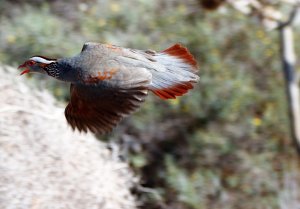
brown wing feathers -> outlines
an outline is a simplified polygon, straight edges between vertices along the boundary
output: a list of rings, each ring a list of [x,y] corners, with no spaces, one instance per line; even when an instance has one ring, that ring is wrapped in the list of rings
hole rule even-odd
[[[107,88],[91,86],[77,85],[71,85],[71,101],[67,106],[65,112],[66,119],[73,129],[77,128],[80,131],[86,132],[88,129],[95,133],[103,134],[111,131],[122,118],[136,110],[144,100],[147,95],[147,86],[150,80],[147,80],[142,83],[140,82],[141,87],[127,88]]]

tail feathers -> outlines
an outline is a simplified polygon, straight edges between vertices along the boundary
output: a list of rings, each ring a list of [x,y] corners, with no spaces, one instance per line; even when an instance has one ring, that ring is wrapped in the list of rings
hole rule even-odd
[[[193,84],[197,82],[199,79],[198,75],[195,74],[198,69],[196,61],[189,51],[184,47],[179,44],[175,44],[175,45],[157,54],[156,55],[156,59],[159,64],[163,65],[164,69],[163,71],[156,71],[152,72],[152,82],[150,86],[150,90],[159,97],[163,99],[174,99],[178,96],[182,96],[184,94],[188,92],[188,90],[193,89]]]
[[[197,62],[193,56],[188,50],[188,49],[179,44],[176,44],[162,52],[172,56],[176,57],[183,60],[185,63],[190,64],[193,68],[197,69]]]
[[[152,90],[154,94],[155,94],[161,98],[162,99],[175,99],[177,95],[178,96],[181,96],[188,92],[188,90],[193,89],[193,85],[189,83],[182,83],[180,84],[176,84],[168,88],[158,89]]]

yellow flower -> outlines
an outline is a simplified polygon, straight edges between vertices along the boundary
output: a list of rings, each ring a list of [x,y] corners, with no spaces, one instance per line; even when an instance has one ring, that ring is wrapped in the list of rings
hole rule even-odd
[[[12,44],[16,42],[16,36],[14,35],[8,35],[6,38],[7,42],[10,44]]]
[[[270,56],[274,55],[274,51],[270,49],[268,49],[265,51],[265,55],[268,57],[272,57]]]
[[[182,14],[185,14],[187,10],[186,6],[184,4],[180,4],[177,8],[178,12]]]
[[[171,105],[176,106],[179,104],[179,100],[181,100],[177,97],[176,99],[171,99],[167,101],[171,104]]]
[[[256,117],[252,119],[252,124],[255,126],[260,126],[262,124],[262,120],[260,118]]]
[[[116,13],[120,11],[121,9],[121,8],[120,4],[119,4],[115,2],[114,2],[110,4],[110,8],[112,12]]]
[[[264,31],[260,30],[259,29],[256,33],[256,36],[261,39],[262,39],[266,36],[265,35]]]
[[[272,40],[271,39],[266,37],[267,38],[265,38],[261,41],[266,45],[272,44]]]

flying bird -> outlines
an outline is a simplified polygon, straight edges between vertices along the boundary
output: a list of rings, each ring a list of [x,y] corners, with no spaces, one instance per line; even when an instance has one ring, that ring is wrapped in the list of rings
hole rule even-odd
[[[62,81],[70,83],[70,100],[65,110],[65,117],[73,129],[86,132],[89,130],[95,133],[102,134],[110,132],[124,116],[128,115],[137,109],[145,99],[149,90],[162,99],[173,99],[188,92],[199,79],[196,73],[198,69],[197,62],[188,50],[180,44],[176,44],[160,52],[156,52],[151,50],[140,50],[120,47],[113,45],[89,42],[85,43],[80,53],[76,56],[67,58],[53,59],[42,56],[33,56],[18,67],[24,69],[20,75],[32,72],[43,73]]]

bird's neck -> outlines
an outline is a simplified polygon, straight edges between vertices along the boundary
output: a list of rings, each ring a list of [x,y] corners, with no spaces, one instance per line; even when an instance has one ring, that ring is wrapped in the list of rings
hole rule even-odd
[[[55,61],[56,62],[52,62],[48,64],[45,64],[45,68],[44,66],[43,68],[48,75],[52,77],[57,78],[60,76],[60,71],[58,65],[59,64]]]
[[[55,62],[51,63],[50,64],[46,66],[45,70],[48,75],[53,77],[57,79],[62,81],[75,83],[78,82],[78,71],[69,61],[69,60],[64,59],[60,59]]]

